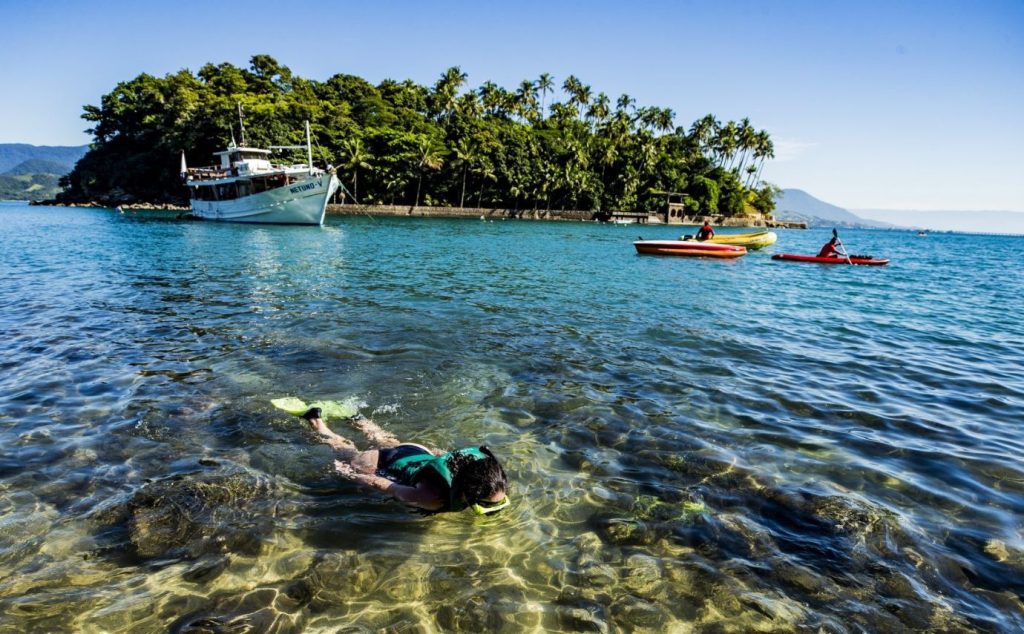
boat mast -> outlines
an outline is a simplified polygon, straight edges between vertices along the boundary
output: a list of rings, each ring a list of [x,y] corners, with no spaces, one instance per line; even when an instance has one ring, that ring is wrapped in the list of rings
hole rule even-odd
[[[246,147],[245,137],[244,124],[242,112],[242,107],[240,101],[236,102],[237,106],[240,123],[241,143],[241,147]]]
[[[311,144],[311,138],[309,122],[307,119],[305,122],[305,128],[307,140],[307,148],[308,166],[310,175],[314,174],[313,173],[312,157]]]

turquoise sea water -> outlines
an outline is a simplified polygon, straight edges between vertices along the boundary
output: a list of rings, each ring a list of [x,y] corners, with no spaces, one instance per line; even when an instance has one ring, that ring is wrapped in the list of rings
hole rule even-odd
[[[888,268],[772,263],[772,252],[816,253],[828,231],[782,231],[777,245],[734,261],[637,256],[631,240],[677,237],[683,228],[514,221],[330,218],[324,228],[258,227],[178,221],[169,215],[6,205],[0,214],[0,631],[700,631],[1018,631],[1024,627],[1024,240],[1008,237],[849,231],[840,234],[852,252],[892,258]],[[510,471],[514,507],[492,519],[457,513],[424,517],[330,475],[331,452],[300,424],[268,403],[278,396],[357,401],[360,411],[402,438],[442,447],[487,443]],[[330,421],[338,432],[364,443],[343,421]]]

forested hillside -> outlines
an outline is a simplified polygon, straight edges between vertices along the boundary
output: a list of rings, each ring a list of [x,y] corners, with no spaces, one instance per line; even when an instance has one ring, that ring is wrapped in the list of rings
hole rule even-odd
[[[659,191],[685,192],[689,213],[736,215],[773,209],[775,189],[759,180],[762,166],[774,154],[770,136],[746,121],[721,123],[711,114],[686,127],[675,127],[674,113],[666,108],[640,106],[627,94],[613,99],[569,75],[559,84],[546,73],[509,91],[489,81],[471,89],[459,67],[450,68],[429,88],[410,81],[385,80],[376,86],[354,75],[337,74],[322,82],[300,78],[268,55],[255,55],[248,70],[228,64],[206,64],[196,74],[186,70],[160,78],[145,74],[117,85],[98,105],[87,105],[83,117],[92,124],[93,147],[65,180],[64,202],[174,202],[186,197],[179,178],[180,151],[186,151],[190,167],[213,163],[212,152],[223,149],[231,139],[242,140],[237,107],[243,108],[246,144],[258,147],[304,143],[303,121],[311,121],[315,162],[335,165],[343,182],[360,201],[400,204],[441,204],[517,208],[654,209],[664,200]]]
[[[0,174],[8,173],[13,168],[27,161],[42,160],[60,166],[60,170],[53,173],[64,174],[70,171],[78,160],[86,153],[88,146],[40,146],[22,143],[0,143]]]

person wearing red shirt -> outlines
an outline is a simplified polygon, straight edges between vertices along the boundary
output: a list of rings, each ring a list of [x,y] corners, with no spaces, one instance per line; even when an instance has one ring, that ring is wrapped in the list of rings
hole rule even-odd
[[[823,246],[819,252],[817,257],[843,257],[836,247],[838,239],[837,237],[833,237],[830,241]]]
[[[709,221],[705,220],[704,224],[696,234],[696,240],[700,241],[704,241],[714,237],[715,233],[714,230]]]

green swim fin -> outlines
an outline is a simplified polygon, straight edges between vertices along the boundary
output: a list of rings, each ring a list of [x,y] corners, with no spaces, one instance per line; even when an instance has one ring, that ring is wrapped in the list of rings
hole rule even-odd
[[[300,416],[310,408],[301,400],[294,397],[285,397],[283,398],[274,399],[270,401],[275,407],[295,416]]]
[[[294,416],[300,416],[313,407],[320,407],[323,420],[331,418],[348,418],[354,416],[358,413],[359,401],[354,397],[349,398],[342,401],[317,401],[307,404],[300,399],[293,397],[285,397],[271,400],[274,406]]]

